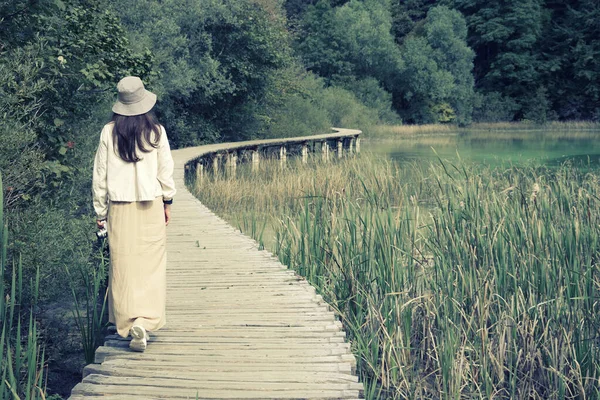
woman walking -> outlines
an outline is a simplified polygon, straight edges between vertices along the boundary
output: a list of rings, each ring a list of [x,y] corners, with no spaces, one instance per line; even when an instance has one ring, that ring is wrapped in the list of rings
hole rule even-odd
[[[93,177],[93,198],[98,228],[107,228],[110,254],[110,263],[108,291],[109,321],[115,324],[119,335],[126,338],[131,333],[130,348],[136,351],[146,350],[149,331],[156,331],[165,325],[166,270],[166,227],[170,218],[170,205],[176,192],[173,179],[173,162],[165,129],[157,122],[151,110],[156,102],[156,95],[146,90],[140,78],[130,76],[122,79],[117,85],[118,99],[113,107],[113,118],[102,130],[94,164]]]

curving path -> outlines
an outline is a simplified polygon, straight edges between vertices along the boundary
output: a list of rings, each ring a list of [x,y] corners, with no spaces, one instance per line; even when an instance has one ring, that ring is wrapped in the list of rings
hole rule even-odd
[[[111,335],[96,353],[96,363],[85,367],[83,381],[74,388],[70,399],[91,398],[97,396],[107,399],[354,399],[361,397],[363,388],[354,374],[355,361],[339,322],[323,300],[306,281],[284,266],[270,253],[259,250],[256,242],[243,235],[204,206],[184,187],[184,169],[187,162],[206,152],[271,141],[261,141],[196,147],[173,151],[176,184],[179,190],[172,208],[172,221],[168,228],[167,246],[168,250],[167,326],[153,335],[145,353],[130,352],[127,340]],[[337,134],[319,136],[335,138],[352,131],[339,129]]]

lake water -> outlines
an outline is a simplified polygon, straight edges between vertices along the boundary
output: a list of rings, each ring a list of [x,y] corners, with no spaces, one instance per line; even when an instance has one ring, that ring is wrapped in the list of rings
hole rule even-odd
[[[440,158],[453,160],[459,157],[468,162],[475,162],[494,166],[505,165],[541,165],[556,166],[569,161],[579,165],[595,168],[600,167],[600,130],[574,131],[567,132],[553,131],[548,132],[538,131],[504,131],[494,132],[470,131],[466,130],[456,134],[427,135],[419,137],[399,139],[371,140],[363,140],[362,148],[376,154],[385,154],[398,161],[429,160],[437,160],[437,154]]]

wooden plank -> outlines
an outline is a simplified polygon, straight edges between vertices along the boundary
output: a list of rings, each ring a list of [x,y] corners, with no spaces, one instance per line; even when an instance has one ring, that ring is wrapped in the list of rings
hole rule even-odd
[[[166,370],[182,370],[193,368],[200,371],[213,372],[258,372],[263,371],[272,372],[289,371],[293,373],[301,374],[310,372],[319,373],[335,373],[350,374],[352,369],[349,363],[324,363],[302,364],[291,362],[279,362],[275,364],[270,364],[262,363],[258,364],[243,362],[233,364],[220,362],[219,360],[207,361],[200,364],[194,364],[192,365],[184,360],[154,360],[150,358],[133,359],[119,358],[111,358],[103,361],[102,366],[114,366],[128,368]],[[89,364],[93,366],[97,364]]]
[[[155,348],[157,346],[161,346],[155,351],[166,352],[173,352],[177,350],[183,351],[187,354],[203,354],[217,352],[234,352],[237,354],[253,351],[260,351],[262,355],[274,351],[279,352],[300,351],[304,354],[345,354],[350,347],[349,343],[334,343],[330,342],[314,343],[298,343],[289,341],[284,343],[264,342],[228,343],[200,342],[196,341],[184,342],[179,341],[173,342],[155,342],[150,339],[149,347]],[[104,345],[108,347],[128,348],[129,342],[124,340],[107,340]]]
[[[358,383],[358,378],[353,374],[331,371],[320,371],[308,370],[294,371],[291,369],[283,370],[214,370],[186,365],[178,365],[176,369],[167,370],[159,365],[153,365],[141,364],[135,367],[130,365],[124,366],[105,364],[101,365],[91,364],[84,367],[83,377],[93,374],[100,375],[154,378],[169,378],[176,377],[181,379],[223,382],[229,381],[248,382],[261,382],[322,383],[339,382]]]
[[[345,348],[336,348],[332,347],[327,349],[309,348],[302,349],[294,348],[277,349],[269,348],[255,348],[245,349],[219,348],[215,347],[203,348],[199,345],[194,347],[186,346],[174,346],[163,345],[159,346],[148,346],[143,354],[149,358],[154,357],[158,359],[173,359],[177,356],[195,363],[217,358],[228,361],[238,361],[265,362],[270,363],[292,359],[296,362],[300,363],[323,362],[335,362],[348,361],[344,358],[349,354]],[[139,359],[141,353],[133,352],[127,347],[114,347],[102,346],[96,351],[96,356],[118,356]]]
[[[224,363],[234,362],[275,365],[279,363],[284,363],[292,359],[297,364],[339,363],[344,362],[350,363],[351,367],[355,365],[356,361],[352,355],[346,353],[339,355],[304,355],[291,352],[276,352],[273,354],[261,354],[257,352],[253,354],[235,354],[234,352],[214,354],[187,354],[183,352],[173,352],[169,354],[162,352],[157,352],[150,350],[143,353],[133,352],[128,349],[123,349],[101,346],[96,351],[95,363],[101,363],[110,358],[124,358],[138,360],[148,360],[181,361],[189,363],[201,364],[205,362],[213,362],[218,359]]]
[[[257,389],[219,390],[211,389],[175,388],[146,385],[142,386],[124,385],[121,384],[115,385],[104,384],[100,385],[86,382],[78,384],[73,390],[73,395],[86,396],[104,396],[109,395],[132,396],[144,396],[148,399],[240,399],[263,399],[267,398],[284,399],[316,399],[329,400],[353,398],[359,398],[359,390],[312,390],[308,389],[292,390],[268,391]]]
[[[308,384],[305,382],[240,381],[236,379],[227,381],[222,380],[218,381],[187,379],[181,379],[176,376],[170,377],[153,377],[150,379],[139,379],[139,376],[121,376],[98,374],[89,374],[83,380],[84,383],[91,383],[99,385],[110,385],[131,386],[138,387],[148,385],[171,389],[183,389],[190,388],[196,390],[224,390],[228,391],[245,390],[253,390],[266,392],[273,391],[277,392],[282,391],[298,391],[306,389],[315,390],[328,390],[340,392],[354,390],[358,391],[362,389],[362,385],[354,382],[344,382],[340,381],[328,382],[313,382]]]

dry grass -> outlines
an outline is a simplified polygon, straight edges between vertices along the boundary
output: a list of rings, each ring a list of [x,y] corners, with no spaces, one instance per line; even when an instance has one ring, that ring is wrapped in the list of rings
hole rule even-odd
[[[458,128],[454,125],[434,124],[428,124],[426,125],[379,125],[370,129],[371,136],[376,137],[407,137],[419,135],[436,134],[452,134],[458,132]]]
[[[475,123],[467,127],[460,127],[453,125],[436,124],[420,125],[379,125],[370,129],[367,136],[374,139],[409,139],[417,137],[463,134],[494,137],[499,136],[504,138],[508,136],[518,138],[526,137],[532,134],[537,134],[553,138],[567,137],[572,138],[600,137],[600,123],[590,121],[554,122],[543,125],[525,122]]]
[[[508,122],[486,123],[474,123],[468,127],[476,130],[480,129],[497,130],[563,130],[600,129],[600,123],[591,121],[567,121],[563,122],[559,121],[554,121],[544,124],[538,124],[531,122]]]

